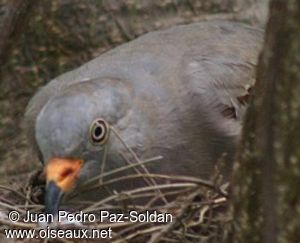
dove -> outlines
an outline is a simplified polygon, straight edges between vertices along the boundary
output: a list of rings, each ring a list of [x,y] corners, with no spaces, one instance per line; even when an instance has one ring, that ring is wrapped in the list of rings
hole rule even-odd
[[[149,33],[104,53],[74,70],[65,73],[50,81],[36,93],[27,106],[25,117],[26,129],[30,143],[44,166],[46,181],[45,211],[54,215],[59,208],[63,196],[81,187],[86,181],[102,173],[125,166],[124,156],[131,156],[130,151],[134,152],[141,160],[160,155],[162,160],[145,165],[150,173],[191,176],[199,178],[209,178],[217,161],[223,154],[227,155],[228,161],[232,161],[240,137],[243,120],[248,104],[249,93],[255,82],[255,69],[263,38],[263,30],[240,23],[225,21],[209,21],[177,26]],[[133,185],[123,183],[120,188],[125,189]],[[117,186],[111,190],[122,190]]]

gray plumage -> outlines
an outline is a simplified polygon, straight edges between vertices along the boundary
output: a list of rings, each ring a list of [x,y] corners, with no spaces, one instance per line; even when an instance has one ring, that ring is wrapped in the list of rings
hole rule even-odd
[[[51,81],[36,94],[28,105],[25,120],[29,137],[34,148],[39,151],[45,164],[53,156],[82,158],[86,161],[79,178],[82,182],[87,178],[100,173],[100,161],[103,151],[100,146],[93,146],[89,141],[89,126],[94,119],[100,117],[115,127],[128,145],[142,158],[146,158],[161,155],[165,158],[149,167],[151,172],[158,173],[188,175],[206,178],[210,175],[217,159],[224,151],[233,156],[241,129],[241,124],[246,106],[244,98],[248,96],[248,90],[255,82],[255,67],[262,40],[262,31],[239,23],[213,21],[173,27],[169,29],[150,33],[105,53],[71,72],[67,72]],[[125,164],[118,152],[128,153],[125,148],[112,134],[108,142],[108,155],[105,171]]]

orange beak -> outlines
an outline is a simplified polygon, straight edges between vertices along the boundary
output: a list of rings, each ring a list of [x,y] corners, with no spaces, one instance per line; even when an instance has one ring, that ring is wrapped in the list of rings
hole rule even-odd
[[[83,162],[82,160],[71,159],[53,158],[47,164],[45,168],[46,179],[47,183],[46,187],[45,208],[46,213],[50,213],[54,215],[57,213],[61,199],[64,193],[71,190],[74,186],[79,172],[82,166]]]

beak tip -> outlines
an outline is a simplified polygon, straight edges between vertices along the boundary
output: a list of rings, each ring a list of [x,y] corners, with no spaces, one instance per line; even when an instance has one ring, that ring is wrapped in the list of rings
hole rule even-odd
[[[45,213],[47,214],[51,214],[56,215],[58,212],[60,202],[63,195],[63,193],[61,190],[54,181],[49,181],[51,182],[48,182],[46,187],[45,204]]]

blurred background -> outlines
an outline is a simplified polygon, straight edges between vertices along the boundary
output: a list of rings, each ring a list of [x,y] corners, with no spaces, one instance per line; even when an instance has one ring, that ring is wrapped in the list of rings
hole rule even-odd
[[[24,22],[24,26],[18,26],[21,32],[20,36],[11,43],[12,49],[7,59],[1,66],[2,71],[0,85],[0,182],[4,182],[7,176],[12,179],[16,176],[25,175],[39,165],[37,159],[32,155],[23,132],[22,125],[23,114],[29,100],[39,87],[45,84],[56,76],[77,67],[91,59],[116,46],[129,41],[147,32],[175,25],[214,19],[224,19],[244,22],[264,28],[267,17],[268,0],[44,0],[42,1],[34,1],[36,5],[30,11],[28,18],[28,24]],[[4,19],[9,15],[9,0],[0,0],[0,24],[2,28],[6,28]]]

